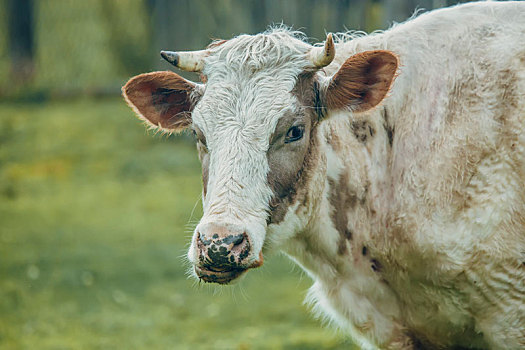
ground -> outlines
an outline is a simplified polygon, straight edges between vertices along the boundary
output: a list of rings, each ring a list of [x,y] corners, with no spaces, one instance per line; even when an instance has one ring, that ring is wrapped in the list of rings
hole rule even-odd
[[[349,341],[312,318],[302,300],[311,281],[285,258],[277,254],[267,257],[264,267],[250,272],[237,286],[223,288],[201,284],[187,278],[187,266],[184,257],[192,228],[200,216],[200,167],[190,136],[167,137],[146,132],[120,98],[22,104],[0,104],[0,349],[314,349],[352,349]]]

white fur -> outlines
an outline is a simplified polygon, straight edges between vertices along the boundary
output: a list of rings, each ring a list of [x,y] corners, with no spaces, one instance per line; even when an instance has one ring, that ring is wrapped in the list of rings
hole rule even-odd
[[[514,2],[500,3],[476,3],[430,12],[384,32],[367,36],[339,35],[334,62],[319,74],[332,75],[349,56],[365,50],[384,49],[397,53],[401,64],[398,77],[383,105],[359,115],[329,112],[318,133],[321,161],[303,198],[290,207],[283,222],[265,227],[271,191],[266,180],[269,169],[266,157],[270,137],[283,114],[294,112],[295,98],[291,93],[297,77],[308,65],[305,56],[309,48],[298,34],[281,29],[256,36],[241,36],[215,47],[205,63],[206,89],[193,114],[193,123],[206,134],[210,159],[210,173],[202,223],[216,221],[240,224],[247,228],[256,254],[266,242],[285,251],[316,281],[307,298],[317,312],[324,314],[348,333],[363,348],[412,349],[412,335],[442,348],[457,346],[499,349],[525,349],[525,204],[525,135],[525,3]],[[349,174],[348,190],[364,201],[362,206],[348,210],[347,219],[354,236],[348,244],[349,254],[341,256],[336,253],[340,236],[332,221],[328,180],[337,180],[343,171]],[[376,135],[364,146],[351,133],[350,122],[358,119],[366,120],[376,131]],[[328,144],[326,135],[336,132],[345,145],[337,152]],[[394,130],[393,146],[389,146],[383,118],[385,111]],[[371,255],[384,264],[380,272],[374,272],[369,264]],[[363,245],[370,251],[366,257],[360,253]]]

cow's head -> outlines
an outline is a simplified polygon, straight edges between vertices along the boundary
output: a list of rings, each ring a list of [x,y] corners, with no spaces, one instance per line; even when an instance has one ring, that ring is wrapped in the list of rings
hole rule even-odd
[[[317,126],[334,110],[364,111],[374,107],[384,98],[389,89],[397,68],[397,58],[389,51],[368,51],[349,57],[332,76],[327,76],[322,69],[331,63],[335,55],[335,46],[331,34],[322,46],[310,46],[293,33],[280,29],[252,36],[242,35],[233,39],[212,44],[205,50],[194,52],[161,52],[164,58],[180,69],[201,72],[205,82],[201,84],[193,83],[169,71],[144,74],[132,78],[123,88],[123,96],[141,119],[151,126],[169,132],[178,132],[188,128],[194,133],[202,166],[203,186],[203,217],[195,230],[188,256],[198,277],[207,282],[228,283],[249,269],[261,265],[268,227],[282,221],[288,209],[296,200],[297,186],[306,186],[305,179],[312,166],[311,161],[317,142]]]

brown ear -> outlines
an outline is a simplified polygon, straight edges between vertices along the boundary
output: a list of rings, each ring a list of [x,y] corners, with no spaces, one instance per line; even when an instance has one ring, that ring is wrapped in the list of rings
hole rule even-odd
[[[381,102],[389,90],[395,76],[398,64],[398,59],[392,52],[380,50],[375,51],[368,51],[356,54],[346,60],[339,70],[333,77],[328,86],[326,94],[326,104],[328,109],[340,109],[347,108],[355,112],[362,112],[372,108]]]
[[[122,93],[129,106],[136,112],[139,117],[153,127],[158,128],[170,132],[180,132],[191,124],[191,117],[190,112],[193,107],[190,96],[196,85],[174,73],[169,71],[142,74],[131,78],[122,89]]]

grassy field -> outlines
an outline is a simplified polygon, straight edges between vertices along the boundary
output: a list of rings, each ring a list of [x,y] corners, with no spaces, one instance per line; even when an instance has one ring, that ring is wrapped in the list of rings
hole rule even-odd
[[[187,266],[183,260],[192,226],[200,218],[200,167],[192,143],[185,137],[150,136],[120,99],[107,99],[27,105],[0,104],[0,349],[337,349],[349,349],[352,345],[341,336],[325,328],[310,316],[302,301],[311,282],[285,258],[277,254],[267,257],[265,266],[248,274],[246,278],[235,286],[223,288],[199,284],[187,277]]]

